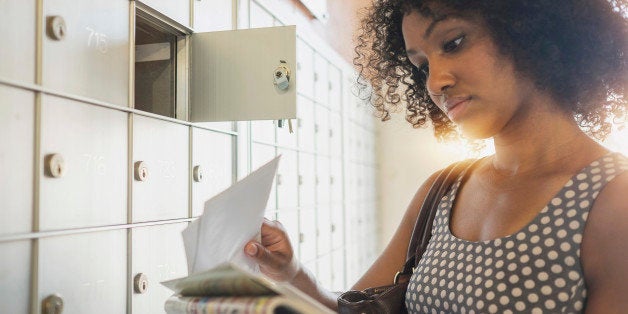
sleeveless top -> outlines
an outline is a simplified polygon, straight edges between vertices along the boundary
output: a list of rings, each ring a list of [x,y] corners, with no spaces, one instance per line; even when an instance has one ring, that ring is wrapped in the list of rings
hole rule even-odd
[[[473,242],[456,238],[450,231],[449,224],[450,212],[462,179],[462,173],[447,195],[441,200],[440,209],[436,214],[430,242],[410,280],[406,294],[406,307],[410,313],[582,313],[585,306],[587,293],[580,261],[580,246],[587,217],[595,199],[606,183],[628,168],[628,159],[619,153],[610,153],[593,162],[572,177],[531,222],[514,234],[492,240]]]

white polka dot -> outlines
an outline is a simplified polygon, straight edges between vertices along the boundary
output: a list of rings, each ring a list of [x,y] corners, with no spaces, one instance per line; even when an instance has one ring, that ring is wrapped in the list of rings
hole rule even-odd
[[[547,257],[551,260],[556,260],[558,257],[558,253],[556,251],[552,250],[547,253]]]
[[[473,303],[473,299],[474,298],[470,297],[468,298],[467,299],[466,305],[467,304],[469,306],[471,306]]]
[[[568,293],[562,292],[558,294],[558,297],[559,301],[564,302],[568,301],[569,297]]]
[[[541,218],[541,223],[545,225],[549,223],[550,221],[550,217],[546,216],[545,216]]]
[[[562,202],[562,200],[561,199],[557,197],[558,198],[554,198],[551,200],[551,204],[555,206],[557,206],[561,204]]]
[[[505,277],[505,273],[502,271],[498,271],[500,272],[497,272],[495,276],[496,278],[496,279],[500,280],[504,278]]]
[[[495,293],[492,291],[488,291],[486,295],[486,299],[490,301],[494,299],[495,297]]]
[[[480,297],[483,293],[482,289],[481,288],[477,288],[475,291],[475,295],[476,297]]]
[[[516,275],[511,275],[509,278],[509,282],[513,284],[515,284],[519,281],[519,277]]]
[[[511,270],[511,272],[516,270],[517,268],[517,264],[515,263],[510,263],[507,268],[510,272]]]
[[[519,245],[518,248],[519,251],[522,252],[526,251],[528,248],[527,244],[525,243],[523,243]]]
[[[532,225],[529,225],[528,230],[533,233],[537,231],[538,229],[538,225],[534,224],[530,224]]]
[[[517,255],[513,252],[511,252],[507,254],[506,257],[509,260],[513,260],[516,256]]]
[[[568,267],[574,266],[576,262],[574,257],[570,256],[567,256],[565,259],[565,265],[570,266]]]
[[[500,268],[503,267],[504,263],[504,261],[503,260],[499,260],[495,262],[495,266],[496,268]]]
[[[567,201],[566,206],[568,208],[572,208],[575,204],[575,200],[572,200],[568,202]]]
[[[480,310],[482,310],[484,307],[484,302],[482,300],[478,300],[476,304],[476,307]]]
[[[566,198],[573,198],[575,195],[575,191],[571,190],[567,190],[569,191],[566,191],[564,195],[565,195]]]
[[[573,240],[576,244],[580,244],[582,240],[582,235],[580,234],[576,234],[573,236]]]
[[[519,259],[521,263],[526,264],[528,263],[530,259],[529,255],[525,254],[523,255],[519,258]]]
[[[565,187],[569,187],[573,185],[574,184],[573,180],[570,179],[565,185]]]
[[[461,292],[464,286],[462,283],[459,283],[456,287],[457,291]]]
[[[562,218],[558,218],[554,221],[554,225],[558,227],[562,226],[564,223],[564,219]]]
[[[488,309],[490,313],[497,313],[498,309],[497,305],[493,304],[489,305]]]
[[[508,249],[510,249],[514,247],[514,241],[510,240],[506,242],[505,247]]]
[[[580,279],[580,274],[578,272],[574,271],[570,271],[568,275],[569,279],[573,281],[576,281]]]
[[[585,200],[581,202],[580,201],[579,206],[580,208],[585,209],[589,207],[590,203],[588,200]]]
[[[573,209],[569,210],[567,213],[567,217],[571,218],[575,216],[576,216],[577,212],[577,210]]]
[[[484,252],[485,255],[490,255],[492,253],[493,249],[491,247],[487,247]]]
[[[563,229],[559,229],[561,230],[558,230],[556,234],[558,238],[562,238],[561,239],[566,237],[567,233],[567,231]]]
[[[489,258],[486,259],[484,264],[486,265],[484,266],[488,266],[492,265],[493,261],[493,259],[489,257]]]
[[[589,184],[587,183],[581,183],[578,185],[578,189],[581,191],[583,191],[589,188]]]
[[[579,196],[580,199],[584,199],[584,198],[588,197],[589,193],[590,192],[584,191],[586,192],[581,193]]]
[[[529,279],[524,282],[524,287],[527,289],[533,289],[535,287],[535,283],[534,281]]]
[[[544,242],[545,246],[550,247],[554,245],[555,243],[554,239],[552,238],[547,238]]]
[[[504,292],[506,289],[506,285],[503,283],[499,283],[496,288],[497,288],[497,291],[502,292]]]
[[[504,306],[508,304],[510,301],[510,299],[506,296],[502,296],[499,300],[500,304],[504,305]]]
[[[483,258],[481,256],[477,256],[475,260],[475,263],[479,263],[478,264],[482,262]]]
[[[532,271],[532,268],[528,266],[524,266],[526,267],[523,267],[521,271],[524,276],[528,276],[531,275]]]
[[[546,300],[545,303],[545,307],[550,310],[553,310],[555,307],[555,303],[554,301],[550,299],[551,300]]]
[[[563,269],[561,265],[557,264],[553,264],[555,265],[552,265],[551,269],[552,273],[557,274],[561,273]]]
[[[539,272],[537,276],[537,278],[541,281],[547,281],[549,278],[548,274],[545,272]]]
[[[552,291],[552,288],[548,285],[546,285],[541,288],[541,292],[542,294],[547,296],[551,295]]]
[[[474,283],[476,286],[480,284],[482,282],[482,278],[481,277],[477,277],[474,282]]]
[[[493,286],[493,280],[489,279],[484,282],[484,286],[487,288],[489,288]]]
[[[539,259],[534,262],[535,267],[539,268],[543,268],[545,265],[545,261],[543,259]]]
[[[595,182],[593,183],[600,181],[601,177],[601,175],[594,175],[592,178],[592,182]]]
[[[583,308],[583,302],[579,301],[576,301],[574,304],[574,309],[578,311],[581,311]]]
[[[576,178],[578,180],[583,180],[587,178],[587,177],[586,173],[581,173],[577,175]]]
[[[493,271],[493,269],[491,268],[487,268],[484,273],[485,277],[490,277],[492,275]],[[488,281],[492,282],[491,280]]]
[[[552,228],[550,227],[545,227],[543,230],[543,234],[545,235],[549,235],[552,231]]]
[[[608,169],[604,172],[607,174],[612,175],[610,174],[615,174],[616,170],[614,169]]]
[[[542,251],[541,247],[537,246],[535,246],[532,250],[532,254],[536,256],[540,255],[542,252]]]
[[[554,210],[553,214],[554,216],[558,216],[562,215],[563,211],[563,209],[562,208],[558,208]]]
[[[539,298],[537,294],[533,293],[532,293],[528,295],[528,301],[532,303],[534,303],[538,302]]]
[[[526,307],[524,302],[520,301],[519,301],[515,303],[515,308],[519,311],[524,311]]]
[[[503,250],[499,249],[497,251],[496,249],[495,256],[495,257],[499,258],[500,257],[503,255]]]
[[[561,288],[565,287],[566,283],[564,279],[562,278],[557,278],[554,283],[555,286],[559,288]]]
[[[561,243],[560,247],[563,252],[567,252],[571,249],[571,245],[567,242],[563,242],[565,243]]]

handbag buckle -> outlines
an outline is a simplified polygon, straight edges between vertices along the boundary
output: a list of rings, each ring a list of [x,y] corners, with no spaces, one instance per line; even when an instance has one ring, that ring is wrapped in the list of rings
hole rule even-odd
[[[399,275],[401,275],[401,271],[399,271],[395,274],[394,278],[393,283],[396,284],[398,283]]]

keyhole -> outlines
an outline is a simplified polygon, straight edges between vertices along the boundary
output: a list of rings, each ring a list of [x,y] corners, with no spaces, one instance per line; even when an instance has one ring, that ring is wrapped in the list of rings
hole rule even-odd
[[[65,33],[64,28],[61,24],[59,27],[59,35],[62,37],[64,37],[65,34],[63,33]]]
[[[58,164],[57,169],[58,174],[61,174],[62,172],[62,167],[63,166],[59,165]]]
[[[147,281],[146,283],[145,281],[141,283],[141,286],[142,290],[146,290],[147,288]]]
[[[281,78],[282,74],[282,72],[281,71],[277,71],[275,74],[276,78]]]

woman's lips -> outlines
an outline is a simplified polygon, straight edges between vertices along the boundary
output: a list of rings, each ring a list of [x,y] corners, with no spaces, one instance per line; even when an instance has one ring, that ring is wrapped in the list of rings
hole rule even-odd
[[[455,121],[457,116],[459,116],[460,113],[466,106],[471,99],[471,97],[466,96],[464,97],[450,97],[443,103],[445,111],[450,120]]]

